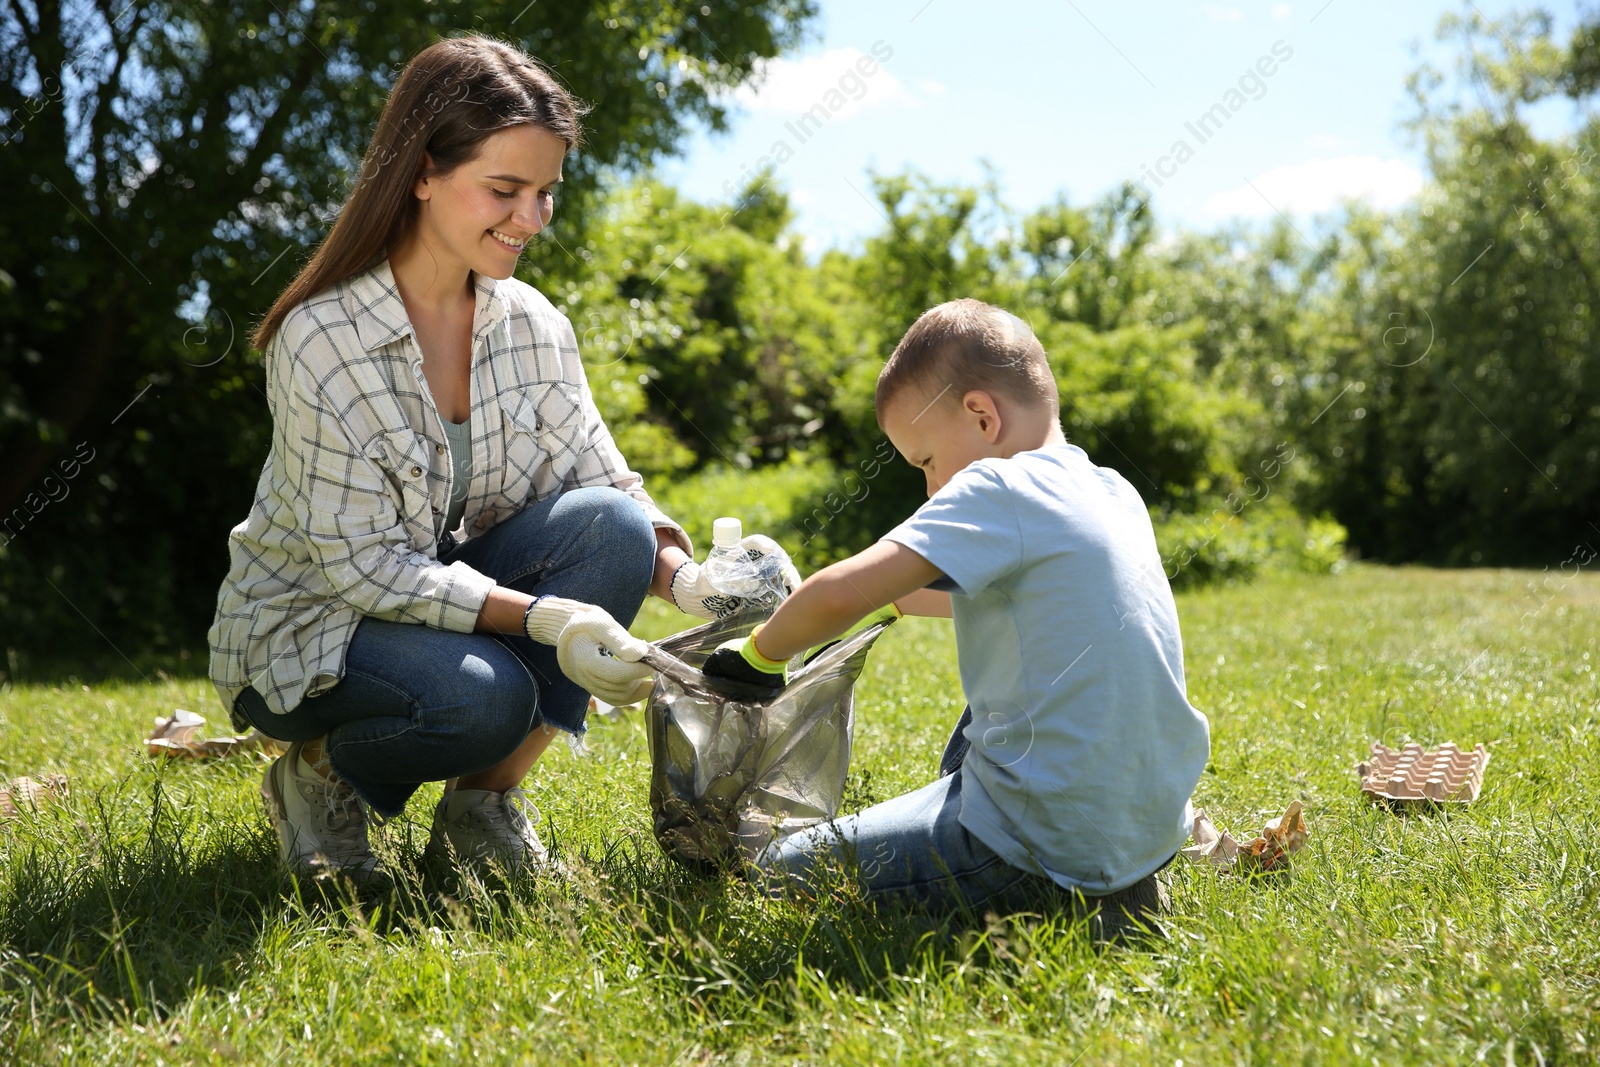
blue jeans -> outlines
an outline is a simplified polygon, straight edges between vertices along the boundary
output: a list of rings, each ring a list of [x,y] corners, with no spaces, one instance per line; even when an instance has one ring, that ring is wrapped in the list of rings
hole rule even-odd
[[[1164,891],[1153,875],[1106,897],[1088,897],[1060,886],[1048,877],[1012,865],[960,824],[962,777],[959,769],[969,747],[963,733],[972,720],[970,706],[962,715],[940,761],[940,777],[929,785],[830,823],[813,826],[772,844],[756,859],[754,876],[772,889],[815,893],[831,874],[848,870],[869,898],[893,899],[941,912],[981,908],[1012,912],[1054,904],[1088,916],[1095,939],[1133,933],[1129,917],[1156,929],[1155,914],[1165,909]]]
[[[1025,899],[1054,891],[1055,883],[1046,877],[1014,867],[966,829],[959,821],[962,775],[952,773],[914,791],[830,823],[810,827],[769,846],[756,861],[761,879],[773,887],[815,893],[833,872],[849,871],[868,897],[894,898],[940,911],[1010,904],[1021,907]]]
[[[453,632],[369,618],[360,621],[348,650],[343,678],[327,692],[304,700],[286,715],[273,714],[255,689],[245,689],[237,703],[240,711],[264,734],[291,742],[324,736],[332,767],[380,815],[396,816],[422,783],[478,773],[508,758],[538,725],[580,735],[585,731],[589,694],[559,671],[555,649],[519,635]],[[485,533],[458,545],[447,539],[441,547],[440,562],[462,561],[504,586],[527,593],[556,595],[601,606],[625,626],[631,623],[648,590],[654,569],[657,542],[650,522],[637,502],[616,489],[591,487],[570,491],[530,506]]]

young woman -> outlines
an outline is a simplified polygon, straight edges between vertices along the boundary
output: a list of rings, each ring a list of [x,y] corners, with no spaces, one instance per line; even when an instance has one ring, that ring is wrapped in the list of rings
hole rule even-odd
[[[582,734],[590,693],[620,704],[648,693],[651,672],[637,661],[647,646],[625,630],[649,591],[704,619],[736,607],[707,584],[683,530],[657,508],[615,446],[589,392],[570,323],[535,288],[511,278],[520,250],[550,222],[564,156],[579,145],[582,108],[535,60],[503,42],[471,36],[438,41],[411,60],[388,99],[349,200],[326,239],[262,321],[252,340],[264,353],[274,436],[249,515],[230,535],[231,563],[210,635],[212,679],[239,729],[250,725],[293,745],[267,772],[261,789],[286,864],[314,875],[382,875],[367,838],[367,810],[396,816],[422,782],[455,779],[435,813],[429,849],[526,869],[543,860],[535,811],[518,785],[557,731]],[[757,535],[745,547],[762,554],[776,546]]]

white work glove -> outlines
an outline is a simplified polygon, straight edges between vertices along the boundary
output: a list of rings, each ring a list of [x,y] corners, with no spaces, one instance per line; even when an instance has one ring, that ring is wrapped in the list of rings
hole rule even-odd
[[[654,685],[654,670],[639,661],[651,646],[633,635],[603,609],[595,605],[553,596],[540,596],[530,606],[524,616],[524,630],[530,639],[556,647],[558,663],[566,676],[596,697],[616,706],[634,703],[648,696]]]
[[[745,605],[746,598],[724,594],[711,585],[702,566],[691,561],[680,565],[670,583],[669,594],[680,611],[709,620],[728,616]],[[776,542],[765,535],[753,534],[741,538],[740,545],[750,559],[755,560],[774,554],[785,560],[782,570],[782,581],[785,596],[793,593],[801,581],[799,573]]]

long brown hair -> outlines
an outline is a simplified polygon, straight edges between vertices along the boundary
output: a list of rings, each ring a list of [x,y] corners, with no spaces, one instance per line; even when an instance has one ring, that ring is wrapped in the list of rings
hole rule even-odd
[[[582,142],[581,118],[588,108],[571,96],[537,60],[507,43],[475,34],[439,40],[418,53],[406,66],[385,105],[352,190],[330,232],[290,285],[280,294],[252,335],[252,345],[264,351],[291,310],[305,300],[374,266],[409,234],[417,218],[418,202],[412,194],[414,182],[423,175],[422,156],[426,149],[434,164],[425,176],[446,174],[475,158],[483,141],[497,130],[528,123],[560,136],[570,152]]]

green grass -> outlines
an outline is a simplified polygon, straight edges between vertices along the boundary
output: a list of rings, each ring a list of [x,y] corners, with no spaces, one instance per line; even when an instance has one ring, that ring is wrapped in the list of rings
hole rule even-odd
[[[1312,837],[1288,876],[1248,879],[1186,867],[1171,870],[1172,939],[1155,949],[1096,950],[1060,915],[939,923],[841,898],[814,909],[761,901],[741,882],[699,880],[662,859],[648,831],[646,741],[638,720],[595,723],[586,760],[557,745],[530,784],[573,873],[499,891],[458,880],[408,879],[392,903],[300,901],[275,874],[273,843],[255,796],[261,763],[158,764],[137,745],[152,717],[180,705],[225,723],[203,678],[12,685],[0,691],[0,775],[69,773],[74,793],[66,803],[0,828],[0,1058],[32,1062],[639,1062],[688,1064],[777,1062],[1280,1063],[1592,1062],[1600,1042],[1600,929],[1596,838],[1600,770],[1594,654],[1600,630],[1600,580],[1586,574],[1530,596],[1528,573],[1356,568],[1336,577],[1277,579],[1181,597],[1191,697],[1213,723],[1213,754],[1196,799],[1235,834],[1249,833],[1295,798],[1304,801]],[[856,796],[885,797],[928,780],[959,702],[948,623],[909,619],[879,643],[861,686]],[[1452,813],[1400,816],[1361,802],[1351,766],[1376,741],[1488,742],[1494,755],[1479,803]],[[419,852],[435,786],[395,830],[402,860]],[[640,624],[653,637],[670,625],[661,612]]]

